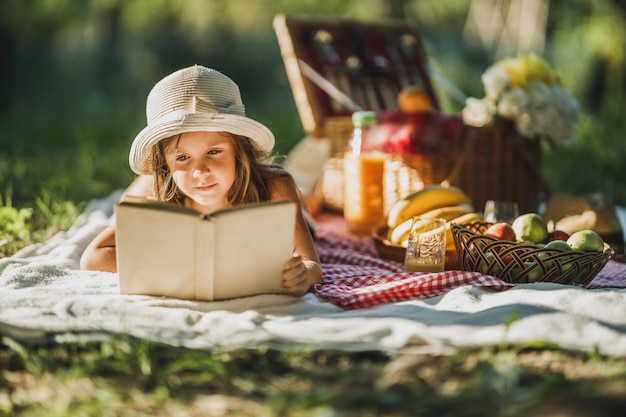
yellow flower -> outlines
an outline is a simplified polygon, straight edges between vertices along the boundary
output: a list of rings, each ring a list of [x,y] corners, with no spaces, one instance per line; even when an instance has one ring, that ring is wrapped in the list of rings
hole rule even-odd
[[[548,62],[535,54],[529,54],[514,58],[510,58],[499,61],[496,65],[502,67],[509,75],[511,79],[510,84],[510,88],[522,88],[527,90],[531,81],[538,81],[550,85],[560,81],[560,75],[554,70],[553,70]]]

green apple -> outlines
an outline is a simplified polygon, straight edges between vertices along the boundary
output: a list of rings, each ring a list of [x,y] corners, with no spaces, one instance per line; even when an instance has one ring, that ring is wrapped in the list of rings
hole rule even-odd
[[[480,264],[479,265],[479,269],[481,273],[486,274],[491,264],[492,265],[495,261],[495,255],[491,252],[486,252],[485,255],[486,260],[481,260]],[[491,274],[489,275],[495,276],[496,272],[494,271],[497,270],[497,265],[493,272],[488,273]]]
[[[544,248],[549,249],[557,249],[565,251],[572,251],[573,249],[566,241],[558,240],[554,240],[549,242],[544,246]]]
[[[542,217],[535,213],[528,213],[518,216],[513,222],[512,227],[514,231],[518,242],[530,241],[534,243],[541,243],[545,242],[548,236],[548,232],[546,222]]]
[[[525,261],[524,264],[526,269],[530,269],[530,270],[527,274],[528,282],[534,282],[538,280],[542,277],[542,272],[541,268],[537,265],[537,266],[531,269],[531,267],[536,264],[535,263],[531,261]]]
[[[604,249],[604,244],[603,240],[598,233],[592,230],[587,229],[579,231],[573,233],[567,241],[567,243],[571,246],[573,250],[581,251],[598,252],[602,252]]]

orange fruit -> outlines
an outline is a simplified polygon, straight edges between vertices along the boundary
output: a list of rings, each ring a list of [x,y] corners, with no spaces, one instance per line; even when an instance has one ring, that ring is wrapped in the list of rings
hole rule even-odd
[[[409,113],[424,111],[433,111],[434,109],[430,99],[424,90],[416,86],[407,86],[401,90],[398,96],[398,106],[401,111]]]

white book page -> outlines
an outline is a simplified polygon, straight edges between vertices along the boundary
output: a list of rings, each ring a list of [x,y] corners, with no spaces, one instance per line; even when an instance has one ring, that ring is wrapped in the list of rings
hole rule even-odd
[[[121,205],[116,207],[116,239],[120,293],[125,294],[138,294],[174,297],[188,299],[195,299],[195,284],[196,266],[194,260],[196,227],[200,216],[176,212],[153,210],[139,206]]]
[[[214,293],[215,299],[223,299],[267,293],[287,293],[281,285],[283,264],[292,256],[295,228],[295,203],[290,202],[263,205],[255,208],[252,215],[238,216],[235,212],[219,217],[215,224],[216,240],[215,254],[216,258]]]

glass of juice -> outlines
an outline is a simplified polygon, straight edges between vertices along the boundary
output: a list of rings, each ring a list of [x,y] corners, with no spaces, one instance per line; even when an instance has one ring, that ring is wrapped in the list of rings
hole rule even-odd
[[[407,247],[404,266],[406,271],[415,272],[440,272],[444,271],[445,262],[446,240],[446,220],[438,218],[425,218],[417,216],[413,218]]]

